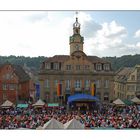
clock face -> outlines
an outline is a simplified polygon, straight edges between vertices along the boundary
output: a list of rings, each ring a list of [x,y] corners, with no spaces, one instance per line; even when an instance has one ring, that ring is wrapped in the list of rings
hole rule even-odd
[[[80,27],[80,25],[77,21],[75,24],[74,22],[74,27]]]
[[[76,46],[76,50],[79,50],[79,46],[77,44]]]

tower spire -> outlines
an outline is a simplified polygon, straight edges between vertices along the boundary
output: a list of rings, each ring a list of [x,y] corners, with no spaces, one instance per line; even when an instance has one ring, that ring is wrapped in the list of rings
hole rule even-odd
[[[78,11],[76,11],[75,15],[76,13],[76,20],[74,24],[73,23],[74,34],[80,34],[80,23],[78,21]]]
[[[78,22],[78,11],[75,12],[76,18],[76,22]]]
[[[84,38],[80,35],[80,23],[78,21],[78,11],[76,11],[75,14],[74,18],[75,16],[76,18],[76,20],[74,24],[73,25],[73,34],[74,35],[70,36],[70,56],[73,52],[78,51],[83,51]]]

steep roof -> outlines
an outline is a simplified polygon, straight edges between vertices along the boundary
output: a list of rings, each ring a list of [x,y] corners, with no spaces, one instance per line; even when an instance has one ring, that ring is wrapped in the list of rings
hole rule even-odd
[[[21,82],[25,82],[31,79],[30,78],[29,76],[25,71],[20,65],[12,65],[14,69],[15,73],[19,78],[20,83]]]
[[[125,67],[123,68],[119,71],[118,70],[117,75],[128,75],[135,69],[131,67]]]
[[[1,68],[6,65],[12,65],[10,62],[6,61],[5,63],[1,63],[0,65],[0,69]]]
[[[96,56],[88,56],[88,59],[93,63],[111,63],[108,61],[103,59]]]
[[[68,55],[55,55],[55,56],[47,58],[48,59],[44,62],[63,62],[69,59],[71,57]],[[87,59],[93,63],[110,63],[110,62],[96,56],[87,56]]]
[[[55,56],[47,58],[45,61],[46,62],[64,62],[66,60],[70,58],[70,56],[68,55],[55,55]]]
[[[116,75],[115,79],[116,81],[125,82],[130,74],[131,74],[134,69],[134,68],[129,67],[125,67],[116,72]]]
[[[25,71],[20,65],[14,65],[8,62],[1,64],[0,67],[1,68],[5,66],[6,65],[11,65],[13,68],[15,73],[18,77],[20,82],[24,82],[30,80],[30,77],[29,76]]]

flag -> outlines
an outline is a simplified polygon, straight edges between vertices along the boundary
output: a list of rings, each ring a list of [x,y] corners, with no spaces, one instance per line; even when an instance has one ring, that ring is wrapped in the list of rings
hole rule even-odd
[[[94,84],[94,97],[96,94],[96,84]]]
[[[35,87],[36,89],[36,97],[40,97],[40,85],[38,83],[34,86],[37,86]]]
[[[57,88],[57,96],[60,96],[62,92],[62,84],[58,83]]]
[[[96,90],[96,86],[93,82],[91,85],[91,95],[94,96],[95,96]]]

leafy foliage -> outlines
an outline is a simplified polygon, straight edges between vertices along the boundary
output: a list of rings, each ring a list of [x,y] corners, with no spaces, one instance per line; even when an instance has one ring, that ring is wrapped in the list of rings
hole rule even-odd
[[[28,67],[36,69],[38,71],[42,62],[46,59],[48,58],[43,56],[35,57],[30,57],[20,56],[16,56],[10,55],[12,56],[0,56],[0,64],[7,62],[7,61],[13,64],[17,64],[23,66],[25,63]],[[140,54],[135,54],[137,55],[125,55],[121,57],[103,57],[103,59],[104,59],[111,62],[113,70],[117,70],[122,67],[133,67],[137,64],[140,64]]]
[[[139,65],[140,63],[140,55],[138,54],[134,55],[125,55],[121,57],[104,57],[103,59],[110,61],[112,64],[112,68],[115,70],[117,70],[122,67],[134,67],[135,65]]]
[[[23,66],[25,63],[28,67],[36,69],[38,71],[40,67],[41,63],[42,62],[47,58],[43,56],[36,57],[32,57],[18,56],[17,57],[12,55],[10,56],[0,56],[0,64],[2,64],[8,61],[9,62],[13,64],[19,65]]]

